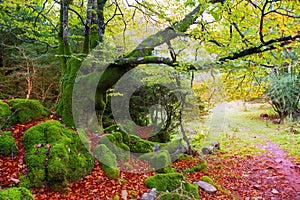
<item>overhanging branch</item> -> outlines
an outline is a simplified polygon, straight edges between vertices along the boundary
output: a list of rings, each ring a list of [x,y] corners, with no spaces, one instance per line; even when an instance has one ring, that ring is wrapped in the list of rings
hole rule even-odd
[[[281,37],[276,39],[272,39],[258,46],[249,48],[238,52],[232,53],[231,55],[218,59],[218,61],[223,62],[227,60],[233,60],[244,57],[250,55],[264,52],[276,49],[278,47],[276,46],[282,47],[292,43],[292,42],[298,40],[296,39],[300,39],[300,33],[297,34],[293,36],[289,36]]]

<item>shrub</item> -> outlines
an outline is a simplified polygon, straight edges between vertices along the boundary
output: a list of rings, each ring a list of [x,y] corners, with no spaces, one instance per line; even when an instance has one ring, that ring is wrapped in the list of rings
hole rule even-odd
[[[286,117],[290,115],[296,118],[296,114],[300,109],[299,105],[300,99],[300,87],[299,78],[295,77],[288,73],[285,73],[281,74],[272,76],[270,82],[269,87],[266,92],[266,94],[270,100],[274,110],[278,113],[281,121]]]

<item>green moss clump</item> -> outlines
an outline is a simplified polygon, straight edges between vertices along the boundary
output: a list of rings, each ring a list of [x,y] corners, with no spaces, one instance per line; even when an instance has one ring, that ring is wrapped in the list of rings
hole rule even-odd
[[[106,145],[106,147],[110,149],[117,157],[118,160],[122,160],[123,161],[127,160],[130,156],[130,149],[127,145],[123,143],[123,137],[121,133],[119,132],[114,132],[110,134],[102,137],[99,139],[99,143],[102,144]]]
[[[9,105],[2,101],[0,101],[0,129],[1,127],[6,121],[8,116],[11,116],[12,113],[11,113]]]
[[[104,144],[100,144],[94,149],[94,153],[95,157],[99,160],[103,170],[107,175],[110,178],[114,179],[118,179],[120,172],[117,166],[117,162],[116,155],[108,148]]]
[[[183,172],[186,173],[201,172],[199,171],[203,172],[206,172],[207,170],[207,162],[206,160],[202,160],[202,161],[201,163],[190,168],[184,169]]]
[[[15,113],[13,114],[9,120],[9,125],[13,125],[19,123],[25,123],[29,122],[33,120],[41,119],[49,115],[50,115],[50,111],[43,107],[41,103],[37,100],[16,99],[15,99],[8,101],[9,105],[13,107]]]
[[[184,200],[193,199],[190,196],[182,194],[174,193],[161,192],[159,195],[161,200]],[[194,198],[193,198],[195,200],[199,200]]]
[[[90,173],[94,166],[94,159],[93,157],[82,143],[80,137],[75,131],[64,128],[62,124],[58,121],[50,120],[37,125],[27,130],[23,136],[23,141],[25,152],[25,162],[28,168],[28,179],[29,177],[31,187],[41,187],[46,182],[51,189],[55,191],[67,191],[67,186],[69,181],[76,181]]]
[[[171,162],[171,159],[169,154],[168,151],[164,150],[159,150],[161,151],[151,153],[147,153],[140,156],[139,158],[143,160],[149,161],[149,162],[156,171],[160,173],[170,173],[174,172],[174,169],[170,166]]]
[[[203,181],[212,185],[215,185],[214,181],[208,176],[203,176],[201,179],[201,181]]]
[[[3,200],[9,199],[10,200],[34,200],[34,197],[28,189],[22,187],[16,188],[18,187],[13,187],[8,189],[2,190],[0,190],[0,199]]]
[[[135,135],[130,135],[132,134],[128,135],[128,139],[123,142],[128,146],[129,146],[131,152],[138,153],[148,153],[153,151],[152,148],[156,143],[141,139],[141,138]]]
[[[0,134],[0,154],[5,155],[3,156],[16,155],[18,151],[17,150],[15,142],[15,138],[11,136],[11,132],[6,131],[1,133]]]
[[[200,199],[199,197],[198,186],[190,183],[186,180],[182,174],[178,173],[170,173],[166,174],[157,174],[153,176],[146,179],[145,181],[145,185],[150,188],[155,188],[159,191],[167,191],[171,192],[179,188],[182,189],[182,194],[186,195],[193,198],[194,199]]]

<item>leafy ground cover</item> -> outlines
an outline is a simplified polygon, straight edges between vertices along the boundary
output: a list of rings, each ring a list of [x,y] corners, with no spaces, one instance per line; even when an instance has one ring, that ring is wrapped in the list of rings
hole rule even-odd
[[[204,163],[198,158],[185,158],[174,163],[173,166],[177,172],[184,174],[189,182],[199,181],[205,177],[210,177],[214,184],[219,190],[214,194],[209,194],[199,188],[200,199],[270,199],[274,200],[279,199],[300,199],[300,178],[299,147],[299,136],[295,130],[299,130],[298,124],[293,124],[293,131],[290,130],[292,124],[288,122],[282,125],[273,124],[273,114],[269,107],[265,105],[255,104],[248,104],[246,112],[241,104],[234,103],[226,105],[225,113],[223,119],[223,123],[219,123],[219,127],[208,126],[210,122],[202,124],[204,130],[209,130],[206,132],[214,132],[213,137],[208,137],[212,141],[205,141],[206,144],[213,141],[218,141],[221,145],[221,150],[215,154],[204,156],[207,161],[207,171],[204,166],[200,171],[196,166],[200,166]],[[139,199],[144,192],[149,192],[150,190],[144,183],[147,178],[153,176],[156,172],[145,172],[145,169],[149,168],[149,164],[133,158],[129,160],[128,166],[132,166],[135,171],[129,173],[121,168],[120,177],[116,180],[108,178],[97,160],[91,173],[77,182],[69,183],[68,188],[69,192],[66,194],[51,191],[45,186],[39,189],[31,189],[33,196],[37,199],[123,199]],[[28,124],[18,124],[7,129],[16,140],[18,151],[17,155],[5,157],[0,155],[0,181],[1,189],[19,185],[20,174],[27,174],[27,169],[24,162],[24,151],[22,142],[22,137],[24,132],[31,127],[44,121],[36,121]],[[260,113],[269,113],[270,119],[261,119]]]

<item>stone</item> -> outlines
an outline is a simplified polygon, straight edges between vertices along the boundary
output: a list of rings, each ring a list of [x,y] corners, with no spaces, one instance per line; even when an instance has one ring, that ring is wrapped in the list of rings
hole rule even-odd
[[[275,189],[272,189],[271,192],[273,194],[279,194],[279,191]]]
[[[196,182],[192,183],[197,185],[208,193],[211,194],[215,193],[217,190],[214,186],[208,183],[203,181],[198,181],[200,182]]]
[[[148,193],[144,193],[141,198],[143,200],[155,200],[156,194],[156,188],[152,188],[150,192]]]

